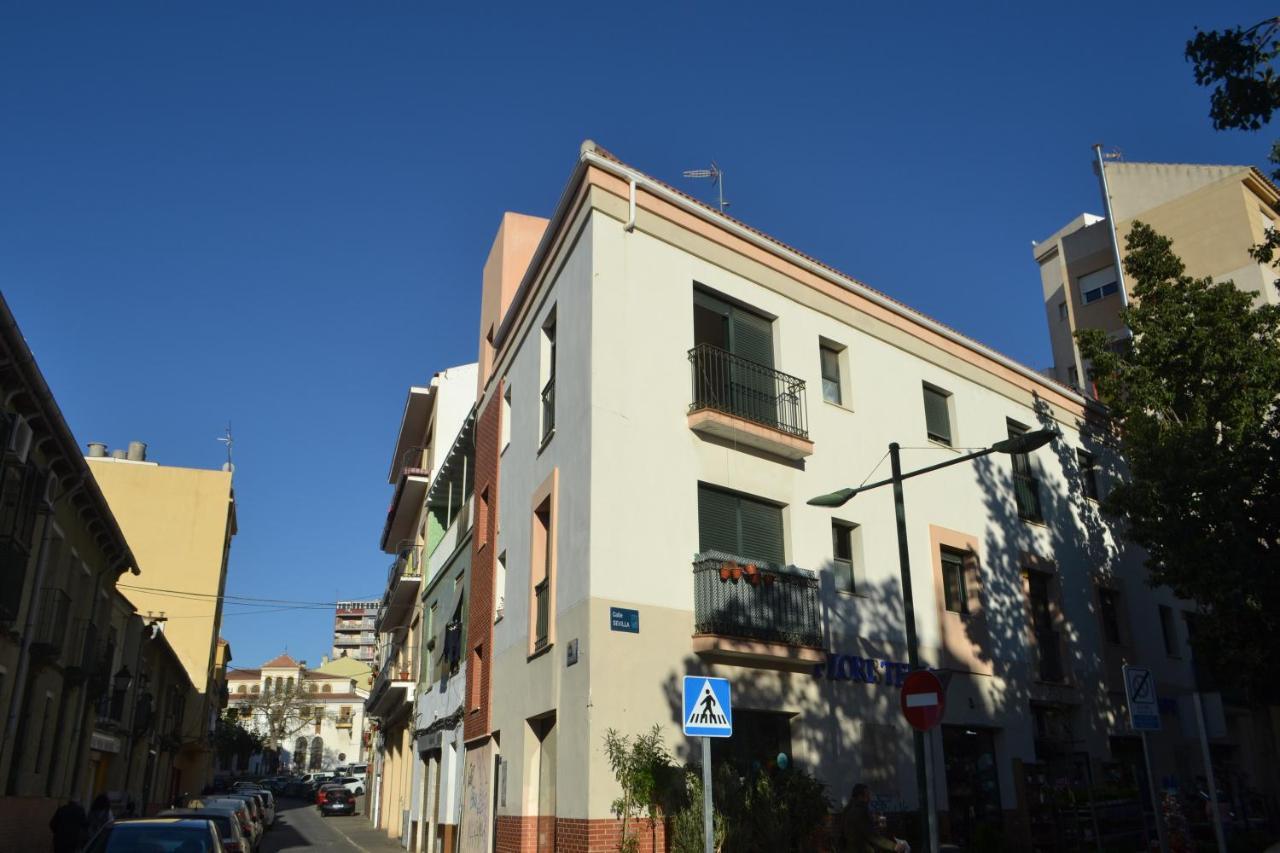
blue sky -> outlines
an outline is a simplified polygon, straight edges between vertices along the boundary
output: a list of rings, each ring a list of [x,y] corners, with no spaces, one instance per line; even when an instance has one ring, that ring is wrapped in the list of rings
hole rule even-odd
[[[889,4],[453,4],[280,2],[267,3],[6,3],[0,6],[0,283],[79,441],[147,441],[161,463],[215,468],[224,458],[215,436],[234,423],[240,527],[231,558],[229,593],[311,601],[379,594],[389,561],[376,546],[391,491],[384,479],[406,387],[475,356],[481,266],[503,209],[548,215],[585,137],[594,139],[640,169],[709,198],[709,186],[681,183],[680,170],[720,162],[734,215],[1037,368],[1050,358],[1031,245],[1083,210],[1100,213],[1089,145],[1100,140],[1134,160],[1263,164],[1270,135],[1213,132],[1181,48],[1194,29],[1255,22],[1273,11],[1260,3],[1206,4],[937,4],[892,11]],[[314,663],[329,650],[331,612],[306,610],[229,616],[223,626],[240,666],[255,666],[284,647]]]

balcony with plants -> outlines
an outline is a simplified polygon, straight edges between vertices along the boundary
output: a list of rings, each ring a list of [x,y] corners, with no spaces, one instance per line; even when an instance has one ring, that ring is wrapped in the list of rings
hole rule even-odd
[[[808,436],[806,388],[803,380],[708,343],[700,343],[688,352],[691,372],[692,400],[688,413],[688,425],[694,431],[793,460],[803,459],[813,453],[813,443]]]
[[[695,632],[693,638],[694,651],[706,659],[769,668],[804,669],[824,659],[820,626],[819,583],[815,572],[793,566],[748,559],[724,551],[709,550],[698,553],[693,563]]]

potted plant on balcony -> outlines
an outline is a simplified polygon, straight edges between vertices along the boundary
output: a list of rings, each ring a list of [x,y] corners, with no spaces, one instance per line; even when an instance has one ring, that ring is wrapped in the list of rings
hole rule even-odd
[[[753,563],[749,563],[744,567],[743,572],[748,582],[753,586],[757,586],[760,581],[760,571],[758,566]]]

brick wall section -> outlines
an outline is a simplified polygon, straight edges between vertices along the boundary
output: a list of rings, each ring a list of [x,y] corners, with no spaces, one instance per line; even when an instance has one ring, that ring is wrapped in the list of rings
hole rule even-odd
[[[471,741],[491,733],[491,690],[492,646],[494,602],[494,580],[496,572],[496,538],[499,505],[498,482],[502,408],[505,380],[500,380],[484,409],[478,413],[475,428],[475,470],[473,495],[478,496],[488,490],[488,511],[485,518],[476,520],[485,527],[473,534],[467,633],[466,712],[464,718],[464,741]],[[472,697],[478,697],[479,710],[472,710]],[[481,666],[475,667],[477,646],[480,651]]]
[[[621,821],[614,819],[593,819],[555,818],[555,836],[554,851],[561,853],[617,853],[622,833]],[[552,818],[531,816],[499,816],[497,820],[497,853],[538,853],[538,835],[540,827],[545,833]],[[640,853],[665,853],[669,850],[666,828],[663,823],[650,824],[646,819],[632,824],[636,832]],[[549,845],[543,849],[553,849]]]

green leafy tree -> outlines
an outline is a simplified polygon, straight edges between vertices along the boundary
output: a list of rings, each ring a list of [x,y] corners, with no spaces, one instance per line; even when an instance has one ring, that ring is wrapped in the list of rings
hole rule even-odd
[[[623,735],[611,728],[605,733],[605,753],[611,768],[622,790],[622,796],[615,800],[612,807],[614,813],[623,822],[619,849],[625,853],[632,853],[639,849],[639,837],[633,824],[641,817],[649,818],[651,831],[664,810],[664,803],[669,802],[675,771],[663,740],[659,726],[655,724],[651,730],[634,737]]]
[[[685,800],[673,813],[671,831],[671,853],[703,853],[705,846],[703,787],[700,771],[687,767],[684,772]],[[718,853],[723,849],[727,832],[725,817],[719,808],[713,808],[713,849]]]
[[[236,709],[232,708],[227,710],[226,716],[217,718],[213,738],[215,751],[223,767],[231,765],[233,757],[239,766],[246,766],[250,756],[261,751],[265,745],[260,734],[247,729],[240,723]]]
[[[1255,699],[1275,698],[1280,668],[1280,351],[1280,306],[1253,306],[1251,296],[1228,283],[1189,277],[1169,240],[1142,223],[1135,224],[1127,240],[1125,270],[1133,284],[1134,301],[1121,315],[1134,336],[1129,347],[1117,352],[1097,329],[1078,332],[1081,353],[1091,361],[1100,396],[1108,403],[1128,472],[1105,498],[1104,509],[1124,522],[1129,538],[1146,549],[1151,584],[1165,584],[1200,606],[1194,639],[1197,657],[1221,678],[1233,673],[1239,686],[1253,687]]]

